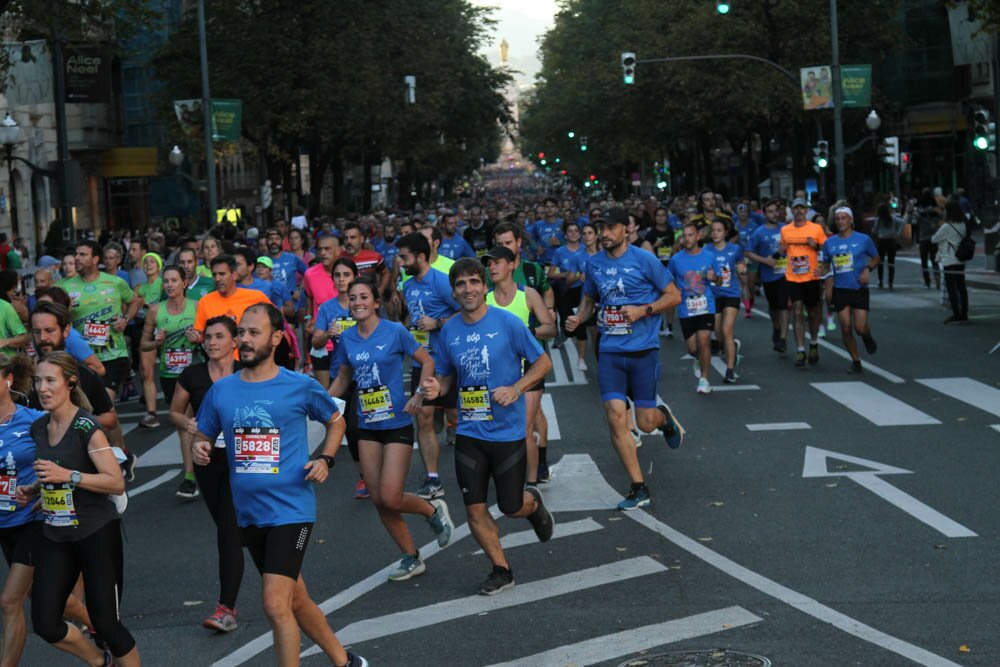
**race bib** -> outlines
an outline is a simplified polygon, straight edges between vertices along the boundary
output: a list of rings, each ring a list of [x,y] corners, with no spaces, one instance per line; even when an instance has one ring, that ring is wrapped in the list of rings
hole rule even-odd
[[[75,526],[80,525],[75,509],[73,494],[73,486],[68,483],[63,484],[43,484],[41,488],[42,502],[42,508],[45,524],[54,527]]]
[[[493,417],[491,409],[491,401],[488,387],[484,385],[464,386],[459,389],[459,407],[460,419],[464,421],[491,421]]]
[[[413,327],[411,327],[410,332],[417,343],[427,350],[430,351],[430,332]]]
[[[794,256],[790,258],[792,273],[795,275],[807,275],[810,271],[810,267],[809,258],[806,256]]]
[[[83,336],[87,343],[92,346],[104,347],[107,346],[110,335],[111,327],[109,323],[91,322],[86,322],[84,326]]]
[[[708,314],[708,306],[707,297],[703,295],[699,296],[694,296],[686,298],[685,303],[688,314],[688,317]]]
[[[394,412],[390,392],[385,384],[360,390],[358,395],[363,419],[365,423],[373,423],[393,418]]]
[[[625,335],[633,333],[631,325],[626,319],[621,306],[607,306],[603,309],[604,315],[604,323],[605,329],[604,333],[607,335]]]
[[[780,257],[775,260],[774,270],[777,271],[783,272],[787,269],[788,263],[788,257]]]
[[[234,431],[235,465],[235,473],[277,474],[279,470],[280,450],[280,429],[271,427],[236,427]]]
[[[172,374],[179,374],[193,362],[193,349],[168,349],[165,354],[165,362],[166,372]]]
[[[17,484],[17,476],[4,474],[0,476],[0,512],[9,511],[16,511],[18,507],[15,500],[15,496]]]
[[[666,246],[660,246],[657,250],[657,257],[662,261],[669,260],[672,256],[673,247],[668,245]]]
[[[337,325],[337,334],[339,335],[344,333],[344,332],[352,327],[356,326],[357,322],[355,319],[346,317],[338,317],[335,321]]]
[[[847,253],[843,254],[838,254],[833,256],[833,265],[835,273],[842,273],[853,272],[854,268],[853,263],[853,254]]]

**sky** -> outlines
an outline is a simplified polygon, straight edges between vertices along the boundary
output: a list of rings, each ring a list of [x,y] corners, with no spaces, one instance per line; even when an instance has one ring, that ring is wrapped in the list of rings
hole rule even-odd
[[[483,52],[494,66],[499,64],[499,45],[502,39],[506,39],[509,45],[508,64],[512,69],[521,71],[515,76],[519,84],[525,85],[534,83],[534,76],[540,67],[537,55],[538,47],[537,40],[552,24],[557,9],[556,0],[470,0],[476,5],[495,7],[494,17],[497,22],[492,43],[484,45]]]

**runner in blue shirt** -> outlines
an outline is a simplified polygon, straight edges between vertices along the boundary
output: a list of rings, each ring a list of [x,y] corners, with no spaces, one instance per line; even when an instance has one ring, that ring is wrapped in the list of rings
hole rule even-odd
[[[455,213],[447,212],[442,215],[437,225],[442,235],[442,240],[438,250],[439,254],[453,260],[457,260],[463,257],[476,258],[476,253],[462,235],[458,233],[458,217]]]
[[[765,205],[766,222],[751,234],[749,245],[745,250],[745,256],[750,260],[758,263],[760,275],[768,305],[772,327],[772,344],[774,350],[783,355],[787,351],[788,309],[789,292],[785,277],[787,265],[787,257],[781,251],[781,227],[784,223],[785,210],[778,200],[769,200]]]
[[[562,228],[563,220],[557,217],[558,205],[555,199],[549,198],[545,202],[545,218],[537,221],[532,227],[531,234],[539,246],[537,260],[540,264],[547,265],[551,264],[555,250],[565,242]]]
[[[578,304],[582,295],[583,277],[585,275],[586,251],[581,241],[581,228],[576,221],[565,222],[563,232],[566,240],[566,244],[556,249],[548,270],[548,278],[555,291],[555,303],[561,326],[561,330],[565,338],[574,338],[578,358],[577,365],[578,370],[584,371],[588,370],[585,359],[587,334],[585,327],[580,327],[571,336],[564,333],[567,319]]]
[[[698,377],[697,394],[711,393],[711,386],[708,379],[711,359],[710,334],[714,329],[716,308],[714,293],[710,285],[716,281],[714,266],[715,255],[710,251],[699,246],[700,228],[694,223],[688,223],[682,229],[682,250],[674,255],[670,262],[669,269],[681,296],[678,314],[682,331],[689,353],[694,359],[694,374]]]
[[[735,230],[738,234],[738,244],[745,251],[751,248],[752,235],[763,223],[757,220],[747,204],[742,203],[737,206],[737,215],[735,221]],[[747,261],[745,280],[743,287],[743,304],[745,311],[745,317],[748,319],[752,317],[752,310],[755,301],[757,276],[759,268],[757,262]]]
[[[437,362],[440,349],[440,332],[445,322],[458,312],[459,306],[453,297],[447,276],[429,265],[431,251],[429,242],[423,234],[416,232],[398,239],[399,259],[402,268],[410,278],[402,286],[402,296],[409,312],[409,328],[412,336]],[[453,391],[436,400],[425,400],[417,418],[420,454],[427,473],[423,483],[417,493],[421,498],[428,499],[442,497],[444,493],[439,474],[440,445],[434,425],[435,408],[454,409],[456,405],[456,395]],[[411,394],[419,387],[419,375],[411,372]]]
[[[403,490],[410,467],[414,438],[411,415],[418,414],[423,402],[423,395],[417,392],[407,400],[403,384],[403,361],[407,355],[420,365],[420,379],[433,377],[435,364],[427,350],[420,346],[401,324],[381,319],[377,314],[382,302],[374,283],[366,278],[352,283],[349,289],[351,313],[357,323],[341,334],[332,367],[338,370],[330,389],[331,396],[342,396],[354,381],[356,385],[356,401],[352,400],[347,409],[356,411],[360,425],[358,434],[362,473],[371,482],[368,488],[381,521],[403,554],[400,564],[388,577],[392,581],[406,580],[423,573],[426,569],[402,514],[417,514],[424,517],[437,536],[439,546],[444,547],[450,543],[453,529],[447,506],[442,499],[425,500]]]
[[[238,325],[239,351],[243,369],[214,383],[208,391],[198,412],[193,458],[198,465],[208,465],[216,436],[222,432],[226,445],[233,499],[243,542],[262,576],[263,607],[273,630],[278,665],[297,664],[300,652],[300,618],[311,619],[305,630],[336,665],[353,664],[354,656],[346,652],[310,597],[300,572],[302,561],[316,515],[316,499],[311,483],[325,482],[345,432],[345,423],[333,400],[315,379],[277,367],[273,355],[283,336],[284,321],[280,311],[271,304],[261,303],[246,308]],[[306,418],[326,424],[326,436],[315,458],[309,458]]]
[[[869,318],[869,291],[868,287],[870,272],[878,266],[881,259],[870,236],[855,231],[852,211],[847,206],[835,209],[835,222],[838,234],[829,238],[824,242],[820,256],[821,272],[825,274],[833,268],[833,306],[837,311],[844,344],[853,361],[849,372],[861,373],[863,369],[854,335],[855,330],[861,338],[869,355],[877,352],[877,344],[871,333]]]
[[[287,289],[293,300],[298,300],[298,289],[302,279],[308,267],[301,258],[293,253],[282,250],[282,235],[278,229],[270,229],[267,233],[266,240],[269,256],[272,261],[272,272],[273,280],[282,283]]]
[[[506,516],[527,518],[541,543],[552,537],[554,522],[537,487],[526,487],[526,408],[523,393],[540,382],[551,368],[551,361],[518,316],[486,304],[486,273],[481,261],[463,257],[450,270],[449,280],[461,308],[460,315],[448,321],[441,332],[442,344],[437,356],[437,376],[422,381],[420,387],[426,398],[434,398],[455,385],[459,395],[459,420],[455,447],[456,479],[462,491],[471,532],[493,565],[492,572],[478,589],[481,595],[493,595],[514,586],[514,577],[500,544],[498,528],[487,507],[489,480],[493,479],[498,507]],[[531,364],[522,376],[521,358]]]
[[[631,481],[629,493],[618,506],[621,510],[632,510],[650,504],[650,493],[645,483],[627,418],[627,397],[634,399],[637,426],[646,433],[660,429],[670,447],[680,446],[684,432],[666,405],[657,405],[657,384],[660,372],[658,331],[661,317],[656,316],[678,303],[679,295],[669,272],[653,254],[627,243],[628,214],[622,208],[612,208],[599,219],[602,251],[589,258],[581,301],[576,314],[567,318],[566,328],[569,333],[589,320],[598,300],[601,305],[600,329],[601,333],[598,378],[612,441]]]
[[[742,246],[726,241],[729,231],[727,223],[721,220],[712,221],[710,232],[711,243],[704,248],[713,255],[713,268],[717,281],[711,285],[716,305],[716,312],[714,329],[721,348],[725,351],[727,369],[724,379],[725,384],[731,384],[736,382],[735,366],[740,362],[740,341],[734,337],[735,322],[740,308],[740,299],[743,282],[747,274],[747,269]]]

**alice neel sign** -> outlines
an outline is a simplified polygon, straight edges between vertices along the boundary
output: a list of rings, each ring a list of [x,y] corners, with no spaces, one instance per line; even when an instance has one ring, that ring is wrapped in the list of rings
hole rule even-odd
[[[93,46],[77,46],[67,45],[64,50],[63,66],[65,82],[65,103],[110,103],[111,73],[111,58],[104,48]]]

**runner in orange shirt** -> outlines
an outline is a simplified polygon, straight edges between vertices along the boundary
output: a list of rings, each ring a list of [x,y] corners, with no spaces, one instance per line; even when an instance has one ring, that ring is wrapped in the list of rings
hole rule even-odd
[[[819,273],[818,254],[827,236],[823,227],[807,220],[808,204],[803,198],[796,198],[792,203],[793,222],[781,228],[781,251],[788,256],[786,274],[793,315],[793,328],[797,345],[795,367],[804,368],[806,363],[804,308],[808,311],[809,327],[809,344],[808,361],[811,366],[819,362],[818,341],[817,336],[821,318],[822,287]]]
[[[188,340],[199,344],[203,342],[206,324],[211,318],[224,315],[238,322],[246,308],[257,303],[270,303],[267,297],[261,292],[251,289],[241,289],[237,288],[236,261],[231,255],[221,255],[214,258],[211,262],[212,277],[217,291],[210,292],[199,300],[193,327],[187,333]]]

